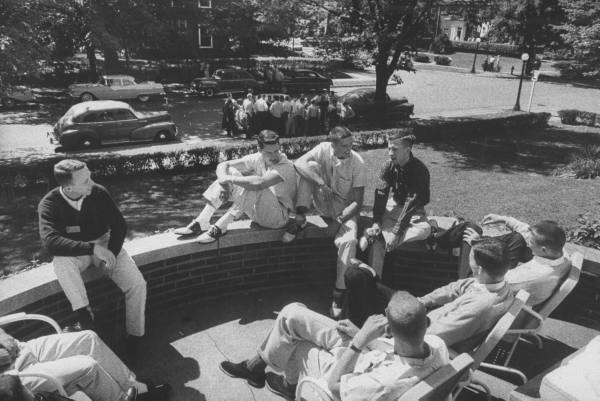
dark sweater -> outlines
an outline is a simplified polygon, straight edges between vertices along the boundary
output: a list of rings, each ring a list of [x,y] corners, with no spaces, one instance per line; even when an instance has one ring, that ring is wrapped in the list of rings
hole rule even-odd
[[[386,205],[390,190],[394,200],[398,206],[403,208],[397,222],[391,231],[396,234],[401,234],[407,228],[414,213],[423,208],[430,200],[430,176],[427,167],[418,159],[414,157],[411,152],[409,161],[402,167],[395,165],[391,160],[386,163],[381,170],[378,182],[376,186],[373,210],[373,222],[381,223],[386,209]]]
[[[63,198],[58,187],[50,191],[40,202],[38,206],[39,222],[39,229],[42,242],[46,249],[54,256],[77,256],[93,254],[94,244],[90,242],[110,231],[110,237],[108,245],[108,249],[117,257],[122,247],[127,229],[125,221],[121,213],[105,188],[94,183],[91,194],[85,197],[82,203],[81,211],[77,211]]]

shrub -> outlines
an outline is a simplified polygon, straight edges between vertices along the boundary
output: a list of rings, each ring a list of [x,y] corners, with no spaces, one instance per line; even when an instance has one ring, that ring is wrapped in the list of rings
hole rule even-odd
[[[450,57],[446,56],[439,56],[439,55],[434,57],[434,60],[437,65],[442,65],[447,66],[451,64],[452,60]]]
[[[563,110],[559,110],[558,114],[563,124],[573,125],[577,125],[596,126],[600,124],[600,117],[598,114],[590,112],[582,111],[574,109],[565,109]]]
[[[431,61],[429,56],[425,54],[416,54],[412,57],[415,62],[426,63],[430,63]]]
[[[576,244],[596,249],[600,249],[600,220],[589,212],[581,215],[580,214],[576,220],[577,224],[574,228],[567,230],[567,240]]]
[[[448,36],[446,34],[442,34],[436,38],[432,44],[432,51],[436,53],[444,54],[448,54],[453,52],[453,45],[452,41],[450,41]]]
[[[583,150],[578,152],[571,156],[570,161],[566,166],[555,171],[555,175],[568,175],[573,176],[576,178],[595,178],[600,176],[600,145],[587,145]]]

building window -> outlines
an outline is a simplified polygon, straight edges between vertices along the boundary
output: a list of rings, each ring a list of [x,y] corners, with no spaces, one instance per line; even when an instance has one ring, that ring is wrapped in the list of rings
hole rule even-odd
[[[212,0],[198,0],[198,8],[212,8]]]
[[[213,38],[206,27],[199,27],[198,29],[199,43],[199,47],[202,48],[213,48]]]
[[[183,20],[179,19],[176,22],[176,29],[178,34],[183,34],[187,32],[188,24],[187,25],[187,20]]]

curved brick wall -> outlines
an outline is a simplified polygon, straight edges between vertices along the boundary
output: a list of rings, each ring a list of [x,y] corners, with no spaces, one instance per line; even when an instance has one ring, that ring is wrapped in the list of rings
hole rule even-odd
[[[283,289],[296,286],[319,285],[332,286],[335,278],[336,251],[330,236],[334,235],[328,228],[308,227],[302,238],[287,246],[279,241],[284,230],[268,230],[249,226],[249,221],[240,221],[218,242],[207,245],[198,244],[191,240],[178,240],[173,234],[161,234],[129,242],[126,247],[137,263],[148,283],[147,314],[189,303],[205,302],[241,293]],[[50,264],[0,281],[0,315],[21,311],[50,315],[62,325],[69,323],[74,316],[56,280]],[[429,252],[420,244],[408,244],[386,261],[384,280],[388,285],[420,295],[456,279],[458,258],[445,251]],[[98,324],[106,331],[116,336],[121,335],[124,327],[123,296],[116,286],[92,268],[83,273],[91,303],[97,310]],[[582,322],[597,320],[599,315],[598,276],[585,271],[577,288],[562,308],[569,311],[567,320]],[[11,326],[10,331],[21,338],[40,335],[46,328],[38,322]],[[584,254],[587,260],[583,270],[597,268],[598,264],[590,261],[590,254]]]

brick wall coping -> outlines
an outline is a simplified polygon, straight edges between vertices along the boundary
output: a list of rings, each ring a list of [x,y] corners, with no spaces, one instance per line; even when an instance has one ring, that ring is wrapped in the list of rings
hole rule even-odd
[[[217,242],[209,244],[199,244],[193,239],[180,239],[172,233],[164,233],[137,239],[127,242],[124,246],[144,273],[144,266],[160,262],[167,259],[185,256],[200,252],[245,245],[280,241],[284,229],[275,230],[262,228],[250,223],[249,219],[235,222],[231,225],[228,233]],[[17,274],[0,281],[0,315],[16,312],[28,305],[62,292],[55,275],[51,263],[47,263],[39,267]],[[600,251],[568,243],[566,248],[569,253],[576,251],[581,252],[585,257],[584,272],[600,277]],[[303,238],[327,238],[332,235],[327,231],[322,219],[310,215],[307,220],[315,226],[309,226],[303,234]],[[98,269],[87,269],[83,274],[84,281],[88,283],[104,277]],[[448,227],[454,219],[445,217],[435,217],[440,227]],[[405,247],[410,249],[410,244]]]

